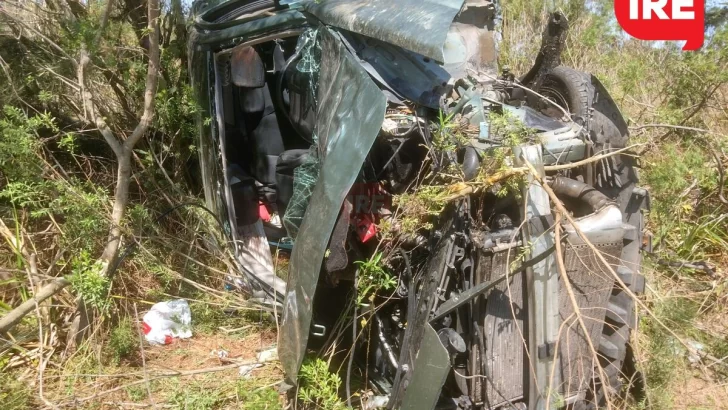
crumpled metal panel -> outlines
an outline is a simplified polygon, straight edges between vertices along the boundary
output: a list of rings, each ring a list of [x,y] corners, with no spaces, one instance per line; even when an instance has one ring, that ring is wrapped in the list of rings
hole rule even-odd
[[[308,23],[306,18],[303,14],[296,10],[288,10],[270,16],[250,21],[244,21],[238,24],[231,25],[225,24],[226,27],[221,29],[209,29],[193,26],[190,29],[190,36],[189,45],[198,50],[207,50],[212,49],[216,50],[232,46],[259,36],[279,32],[288,29],[301,28],[306,27]]]
[[[431,59],[394,45],[382,41],[351,33],[343,32],[344,39],[362,61],[360,62],[369,73],[378,81],[382,83],[399,97],[407,99],[424,106],[436,109],[440,108],[440,99],[452,90],[451,76],[442,66]]]
[[[463,5],[463,0],[321,0],[308,2],[303,8],[324,23],[330,25],[390,43],[441,62],[444,61],[443,46],[451,24]]]
[[[295,383],[304,355],[308,339],[312,316],[312,304],[325,251],[343,201],[358,175],[365,158],[378,134],[385,115],[386,100],[382,92],[334,34],[328,28],[320,27],[318,36],[321,46],[321,69],[319,77],[317,116],[314,133],[318,136],[322,158],[320,174],[300,229],[291,257],[288,283],[279,342],[279,356],[289,381]]]
[[[360,62],[375,80],[392,92],[399,99],[407,99],[420,105],[439,110],[442,97],[449,95],[452,90],[455,79],[464,78],[475,73],[486,73],[495,78],[496,72],[495,45],[491,32],[474,26],[455,22],[451,24],[443,46],[443,65],[425,56],[396,45],[352,32],[342,31],[343,40],[346,46],[360,57]]]
[[[444,59],[443,67],[454,78],[463,78],[483,73],[493,77],[497,77],[497,68],[496,47],[493,32],[473,25],[456,22],[451,26],[443,47]],[[482,79],[489,82],[490,78],[486,77]]]

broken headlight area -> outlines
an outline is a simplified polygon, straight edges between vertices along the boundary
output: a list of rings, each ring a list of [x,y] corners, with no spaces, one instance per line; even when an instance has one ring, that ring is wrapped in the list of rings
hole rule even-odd
[[[438,28],[423,40],[414,26],[388,24],[380,17],[404,18],[407,8],[382,1],[359,2],[321,1],[255,11],[248,18],[228,9],[214,24],[197,24],[198,61],[209,63],[192,80],[209,86],[210,127],[204,126],[200,150],[207,202],[228,222],[243,275],[234,282],[252,297],[278,307],[282,313],[278,352],[288,379],[294,385],[305,354],[325,357],[342,376],[341,397],[366,408],[528,408],[600,405],[620,388],[630,329],[636,324],[631,296],[642,291],[643,281],[639,273],[643,226],[641,210],[648,202],[647,193],[638,187],[634,162],[620,150],[628,147],[626,125],[608,94],[595,77],[559,65],[558,55],[566,26],[563,16],[553,15],[533,70],[518,80],[510,71],[496,72],[491,3],[452,1],[429,7],[407,0],[414,12]],[[287,280],[276,276],[270,245],[292,244]],[[560,222],[561,234],[555,235],[555,205],[563,204],[571,218]],[[561,257],[568,285],[562,281],[558,262]],[[236,15],[240,23],[223,23],[226,15]]]

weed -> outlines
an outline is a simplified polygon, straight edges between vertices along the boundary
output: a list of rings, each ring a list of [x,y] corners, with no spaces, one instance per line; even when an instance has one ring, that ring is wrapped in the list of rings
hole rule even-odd
[[[218,408],[221,403],[224,402],[226,397],[224,389],[229,386],[224,384],[220,386],[218,378],[206,377],[200,380],[196,380],[188,383],[183,384],[178,380],[175,379],[172,383],[172,391],[168,398],[168,402],[176,408],[181,409],[210,410]]]
[[[366,261],[356,261],[354,262],[359,268],[357,279],[357,303],[361,304],[368,295],[370,302],[373,298],[375,293],[380,289],[387,290],[393,289],[397,284],[397,279],[384,269],[382,259],[383,254],[379,252]]]
[[[677,369],[684,368],[685,364],[683,358],[676,354],[677,342],[669,335],[651,318],[644,318],[640,325],[645,341],[646,360],[644,364],[645,379],[649,388],[647,392],[648,400],[655,409],[664,409],[673,408],[670,394],[671,384],[675,377]]]
[[[508,111],[504,111],[501,113],[491,111],[488,116],[490,133],[491,137],[505,147],[512,147],[520,145],[532,140],[535,138],[535,130],[525,125],[525,123]]]
[[[689,194],[691,186],[705,190],[709,190],[716,185],[714,171],[705,165],[709,160],[701,149],[691,144],[684,146],[674,143],[667,143],[661,147],[660,152],[656,158],[648,164],[646,176],[646,180],[650,187],[655,201],[653,208],[662,220],[669,219],[675,220],[694,211],[694,202]]]
[[[146,386],[134,385],[136,386],[131,386],[124,388],[130,400],[134,402],[140,402],[147,399],[148,393]]]
[[[298,397],[304,405],[323,410],[339,410],[347,408],[337,394],[342,382],[340,376],[329,371],[328,363],[319,358],[313,359],[306,359],[301,367],[299,375],[299,382]]]
[[[89,375],[101,373],[102,366],[99,360],[99,356],[95,350],[98,346],[89,340],[81,344],[78,349],[69,359],[65,361],[62,370],[63,375],[62,379],[62,388],[66,396],[72,396],[77,394],[76,388],[80,381],[82,384],[93,383],[97,380],[95,377]]]
[[[252,323],[275,326],[270,324],[267,316],[263,316],[259,310],[249,310],[226,312],[226,308],[217,304],[211,304],[203,302],[191,302],[190,307],[193,320],[192,324],[193,328],[193,333],[206,334],[210,334],[216,331],[222,326],[229,328],[239,328]]]
[[[107,196],[103,189],[92,184],[69,179],[70,180],[56,180],[36,181],[30,180],[9,182],[0,193],[0,198],[7,198],[15,207],[25,209],[32,219],[63,217],[63,228],[65,235],[62,237],[65,245],[71,250],[93,249],[97,245],[95,241],[106,233],[107,225],[105,224],[104,207],[107,202]]]
[[[659,409],[666,408],[673,408],[672,397],[670,393],[676,378],[689,374],[687,358],[687,353],[682,344],[673,337],[652,317],[648,316],[641,320],[640,325],[646,357],[644,364],[644,370],[647,383],[649,387],[647,391],[649,401],[653,408]],[[694,338],[698,335],[693,325],[699,310],[700,305],[691,299],[681,298],[669,298],[657,302],[652,310],[656,317],[669,326],[672,330],[689,338]]]
[[[17,375],[11,372],[4,371],[0,373],[0,407],[4,410],[23,410],[32,408],[33,398],[33,393],[29,385],[20,380],[16,377]]]
[[[101,313],[109,313],[110,301],[108,297],[110,282],[108,278],[101,275],[102,265],[100,261],[96,260],[92,260],[88,252],[84,250],[72,260],[73,272],[69,279],[74,288],[87,305],[97,308]]]
[[[248,379],[238,381],[236,388],[238,399],[241,405],[241,410],[270,410],[282,408],[278,392],[272,387],[259,387],[255,381]]]
[[[77,149],[77,135],[72,132],[64,133],[58,142],[59,148],[63,149],[73,154]]]
[[[468,142],[467,137],[459,130],[459,126],[454,119],[454,114],[445,115],[441,110],[438,116],[438,124],[433,134],[432,143],[434,149],[441,152],[449,151],[453,151]]]
[[[45,130],[58,131],[51,114],[45,113],[29,117],[20,109],[12,106],[4,106],[0,118],[0,168],[9,181],[39,181],[40,170],[42,169],[41,163],[36,153],[41,147],[39,132]]]
[[[721,255],[728,247],[728,233],[725,228],[728,223],[728,214],[723,214],[719,215],[706,215],[698,219],[694,223],[688,224],[680,224],[678,228],[668,236],[675,244],[673,248],[681,258],[689,260],[706,260],[708,255]]]
[[[127,358],[137,349],[139,342],[139,338],[138,333],[129,319],[127,318],[121,320],[115,328],[111,332],[108,347],[112,359],[115,364],[119,363],[121,359]]]
[[[409,193],[393,196],[393,204],[400,208],[398,221],[393,223],[399,225],[399,230],[402,235],[412,235],[423,229],[428,230],[432,228],[431,218],[441,213],[447,203],[448,193],[448,188],[444,186],[433,185],[419,187],[414,193]]]

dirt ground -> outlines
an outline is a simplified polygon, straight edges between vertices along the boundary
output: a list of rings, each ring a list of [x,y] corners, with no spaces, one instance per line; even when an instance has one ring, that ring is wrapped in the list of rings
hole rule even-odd
[[[144,343],[144,360],[140,355],[131,362],[123,362],[116,366],[108,366],[92,376],[75,378],[59,385],[48,384],[49,392],[46,397],[50,402],[63,404],[76,400],[76,408],[102,409],[162,408],[185,409],[269,409],[280,408],[281,399],[275,389],[284,376],[282,370],[275,358],[241,376],[241,362],[253,362],[261,354],[275,353],[276,339],[275,329],[257,329],[247,325],[245,329],[228,333],[221,331],[211,334],[195,334],[191,339],[175,340],[170,345],[154,346]],[[265,404],[260,405],[261,400],[257,392],[265,393]],[[180,376],[159,377],[174,372],[180,372]],[[258,405],[246,406],[248,400],[254,401]]]
[[[684,380],[675,382],[674,403],[673,410],[701,410],[728,409],[728,384],[724,383],[719,384],[714,381],[710,381],[695,375],[690,375]]]

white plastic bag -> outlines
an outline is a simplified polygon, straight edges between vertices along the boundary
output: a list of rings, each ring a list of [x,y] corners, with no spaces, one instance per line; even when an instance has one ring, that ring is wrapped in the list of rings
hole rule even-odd
[[[191,326],[191,312],[188,303],[183,299],[157,303],[152,306],[151,310],[144,315],[142,326],[145,337],[148,342],[152,344],[168,344],[172,342],[174,338],[186,339],[192,337]]]

